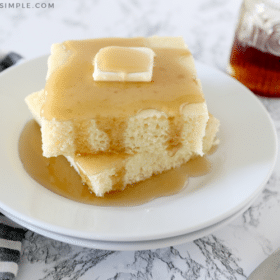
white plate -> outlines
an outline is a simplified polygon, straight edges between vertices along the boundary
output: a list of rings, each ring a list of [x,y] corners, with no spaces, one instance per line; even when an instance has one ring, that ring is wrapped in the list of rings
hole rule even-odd
[[[59,196],[46,189],[30,178],[23,168],[18,155],[18,140],[23,126],[31,116],[24,101],[25,96],[44,87],[47,68],[47,55],[21,64],[5,71],[0,76],[0,129],[1,133],[0,154],[0,207],[10,214],[38,227],[46,229],[60,234],[92,240],[109,241],[139,241],[161,239],[181,235],[192,232],[208,227],[229,217],[244,207],[261,190],[268,179],[275,164],[277,152],[277,141],[276,132],[270,117],[260,101],[248,90],[235,80],[216,70],[196,62],[198,73],[201,79],[209,110],[222,122],[219,136],[221,143],[216,153],[210,157],[213,164],[213,171],[205,176],[189,180],[191,184],[198,184],[202,187],[198,191],[191,193],[182,192],[174,196],[158,199],[146,204],[135,207],[99,207],[78,203]]]
[[[2,211],[6,216],[18,224],[26,228],[49,238],[73,245],[95,249],[110,250],[128,251],[143,250],[149,250],[163,248],[171,246],[179,245],[185,243],[201,238],[214,232],[220,229],[228,224],[244,213],[252,204],[259,195],[259,194],[254,198],[244,207],[229,217],[215,224],[197,231],[178,236],[162,239],[141,241],[127,242],[101,241],[97,240],[83,239],[81,238],[68,236],[49,231],[47,229],[43,229],[27,223],[9,214],[4,211]]]

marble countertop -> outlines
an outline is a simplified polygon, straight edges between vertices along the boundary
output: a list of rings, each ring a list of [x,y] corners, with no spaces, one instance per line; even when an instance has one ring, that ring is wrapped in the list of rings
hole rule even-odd
[[[251,272],[280,245],[280,231],[279,226],[280,208],[280,163],[278,159],[272,175],[261,194],[249,209],[225,226],[209,235],[185,244],[160,249],[137,251],[110,251],[84,248],[67,244],[47,238],[31,231],[27,232],[23,245],[20,267],[17,280],[62,279],[77,279],[81,280],[94,279],[132,280],[137,279],[162,279],[233,280],[246,279]],[[237,21],[241,0],[198,0],[194,1],[178,0],[114,0],[69,0],[35,1],[32,0],[0,3],[0,50],[12,50],[29,59],[49,53],[51,44],[70,39],[81,39],[98,37],[119,36],[182,35],[189,46],[196,60],[225,71]],[[278,137],[280,132],[280,99],[260,99],[270,114],[276,126]],[[19,3],[20,7],[9,8],[5,3]]]

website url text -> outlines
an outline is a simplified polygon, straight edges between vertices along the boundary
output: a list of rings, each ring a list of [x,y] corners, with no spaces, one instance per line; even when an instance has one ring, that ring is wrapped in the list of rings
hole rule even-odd
[[[0,9],[3,8],[35,8],[54,8],[54,3],[38,3],[31,5],[31,3],[0,3]]]

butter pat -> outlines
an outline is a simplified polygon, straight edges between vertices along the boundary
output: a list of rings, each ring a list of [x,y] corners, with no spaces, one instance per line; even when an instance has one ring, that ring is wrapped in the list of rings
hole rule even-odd
[[[155,54],[153,50],[149,48],[143,47],[127,47],[109,46],[111,47],[106,47],[99,50],[94,59],[94,70],[93,77],[95,81],[122,81],[145,82],[150,82],[152,79],[154,59]]]

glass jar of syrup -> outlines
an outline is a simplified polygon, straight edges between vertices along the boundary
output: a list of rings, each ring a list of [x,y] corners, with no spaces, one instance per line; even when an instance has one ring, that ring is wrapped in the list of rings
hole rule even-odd
[[[228,70],[230,74],[246,86],[257,95],[268,97],[280,97],[280,0],[244,0],[241,7],[239,20],[236,31],[231,53]]]

